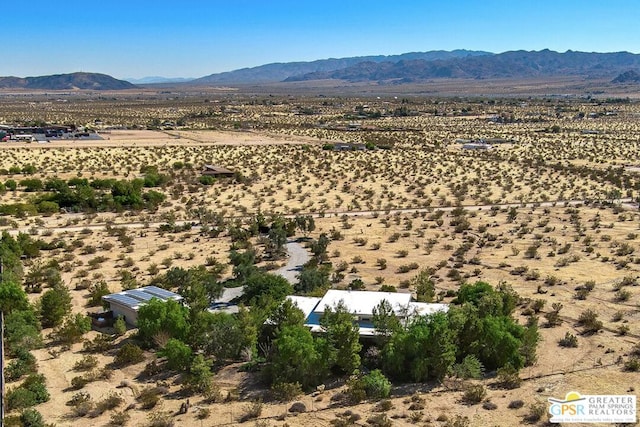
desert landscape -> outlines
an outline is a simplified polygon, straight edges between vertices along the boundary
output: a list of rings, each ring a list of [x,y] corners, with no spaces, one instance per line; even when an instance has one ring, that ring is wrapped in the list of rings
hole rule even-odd
[[[640,379],[640,209],[640,163],[639,103],[619,95],[592,97],[456,97],[417,95],[348,96],[243,92],[215,89],[204,94],[148,90],[93,94],[2,94],[0,124],[75,124],[96,135],[96,139],[0,143],[0,227],[6,278],[25,290],[42,339],[28,344],[14,337],[5,362],[17,373],[7,380],[7,425],[26,425],[20,416],[32,406],[51,425],[214,426],[503,426],[548,424],[548,398],[563,398],[570,390],[586,394],[634,394]],[[285,295],[239,299],[240,310],[204,337],[252,336],[250,343],[233,354],[193,344],[184,357],[170,356],[168,343],[178,335],[169,331],[146,337],[131,325],[87,326],[87,314],[102,311],[102,295],[154,284],[175,291],[195,288],[172,286],[171,275],[186,271],[215,290],[253,286],[241,266],[258,275],[277,271],[287,263],[285,241],[300,243],[316,263],[307,268],[323,277],[318,287],[304,276],[289,289],[299,295],[322,296],[329,288],[408,293],[416,300],[460,306],[463,287],[485,281],[515,303],[508,317],[525,331],[535,331],[533,350],[518,349],[526,361],[513,372],[501,365],[467,376],[448,368],[438,379],[393,381],[387,397],[354,396],[358,376],[376,372],[371,349],[382,351],[382,344],[361,346],[357,373],[332,371],[315,384],[286,388],[265,378],[273,351],[268,322]],[[43,375],[48,396],[34,405],[24,404],[17,392],[32,371]],[[67,292],[69,300],[60,314],[47,311],[54,294]],[[233,172],[228,178],[203,175],[205,165],[217,165]],[[194,383],[197,361],[207,383]],[[424,286],[433,286],[433,296],[425,295]],[[13,296],[6,295],[8,316]],[[29,369],[17,369],[23,358]]]

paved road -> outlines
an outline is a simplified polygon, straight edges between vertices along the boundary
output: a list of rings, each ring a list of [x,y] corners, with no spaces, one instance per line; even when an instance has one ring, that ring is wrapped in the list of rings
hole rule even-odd
[[[286,247],[289,257],[287,264],[283,267],[277,270],[276,274],[280,275],[287,279],[290,283],[294,284],[298,282],[297,276],[305,263],[309,261],[310,256],[306,249],[298,242],[290,241],[286,244]]]

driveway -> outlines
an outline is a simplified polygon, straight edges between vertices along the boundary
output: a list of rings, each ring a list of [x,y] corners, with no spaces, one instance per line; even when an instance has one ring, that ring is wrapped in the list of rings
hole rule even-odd
[[[297,276],[301,270],[303,265],[309,261],[310,256],[306,249],[299,243],[294,241],[290,241],[286,244],[286,248],[289,258],[286,265],[275,272],[277,274],[287,279],[290,283],[295,284],[299,282]]]

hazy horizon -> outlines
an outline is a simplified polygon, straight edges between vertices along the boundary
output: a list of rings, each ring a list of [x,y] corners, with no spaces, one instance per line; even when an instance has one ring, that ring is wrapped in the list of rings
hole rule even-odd
[[[80,71],[105,73],[120,79],[139,79],[151,76],[171,78],[196,78],[215,73],[279,62],[313,61],[320,59],[457,49],[480,50],[498,53],[514,50],[538,50],[601,52],[638,52],[640,33],[635,30],[640,4],[629,0],[616,1],[613,5],[544,0],[534,3],[455,1],[444,4],[434,2],[338,1],[328,0],[318,4],[285,0],[261,2],[255,0],[195,2],[187,1],[179,5],[161,0],[154,3],[152,9],[147,2],[114,0],[106,8],[99,4],[71,0],[63,4],[40,1],[29,2],[29,11],[12,2],[5,6],[5,16],[15,17],[4,22],[4,60],[0,66],[0,75],[21,77],[68,73]],[[25,18],[27,12],[29,25],[25,28]]]

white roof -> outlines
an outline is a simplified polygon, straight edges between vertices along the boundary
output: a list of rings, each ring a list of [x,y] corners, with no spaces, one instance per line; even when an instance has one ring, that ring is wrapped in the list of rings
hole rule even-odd
[[[296,296],[290,295],[286,297],[304,313],[305,320],[314,310],[318,304],[322,299],[317,297],[312,297]]]
[[[411,299],[411,293],[380,292],[364,291],[328,290],[313,312],[320,313],[324,313],[326,305],[333,309],[342,300],[349,312],[358,315],[373,315],[373,309],[380,304],[383,300],[387,300],[391,305],[397,314],[409,306]]]
[[[424,316],[433,314],[437,312],[447,313],[449,308],[448,304],[436,303],[410,302],[409,307],[409,315],[414,315]]]

